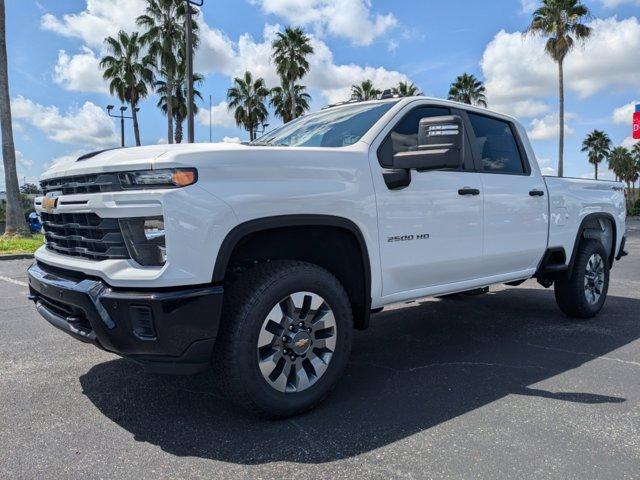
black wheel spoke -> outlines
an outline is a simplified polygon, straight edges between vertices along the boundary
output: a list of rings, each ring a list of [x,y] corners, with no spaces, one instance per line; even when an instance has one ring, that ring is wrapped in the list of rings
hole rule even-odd
[[[306,389],[319,380],[327,369],[336,345],[336,332],[337,326],[334,314],[326,301],[317,294],[310,292],[295,292],[278,302],[272,309],[263,322],[258,342],[258,362],[261,373],[270,386],[281,392],[298,392]]]

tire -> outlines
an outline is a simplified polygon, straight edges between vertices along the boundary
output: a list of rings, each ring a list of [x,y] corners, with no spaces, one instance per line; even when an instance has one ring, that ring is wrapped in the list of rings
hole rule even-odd
[[[349,357],[353,330],[353,320],[350,302],[345,289],[333,275],[316,265],[298,261],[273,261],[256,266],[235,278],[225,293],[222,322],[214,351],[214,366],[222,392],[234,403],[260,417],[283,418],[298,414],[313,408],[327,396],[343,373]],[[301,321],[305,328],[299,327]]]
[[[591,239],[586,239],[581,241],[577,251],[573,268],[568,277],[555,282],[554,288],[556,301],[563,313],[570,317],[586,319],[591,318],[600,312],[606,300],[609,283],[609,264],[608,255],[603,245],[598,241]]]

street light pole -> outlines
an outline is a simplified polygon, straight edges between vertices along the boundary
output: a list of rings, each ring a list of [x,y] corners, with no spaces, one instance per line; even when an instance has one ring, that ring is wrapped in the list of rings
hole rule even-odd
[[[125,116],[124,112],[129,108],[125,106],[121,106],[119,109],[120,111],[120,115],[113,115],[112,113],[114,106],[109,104],[106,108],[109,116],[113,118],[120,118],[121,134],[121,147],[124,148],[125,146],[125,119],[133,119],[133,117]],[[139,108],[136,108],[136,112],[139,111]]]
[[[194,143],[195,136],[194,133],[194,119],[193,104],[194,100],[193,87],[193,43],[192,20],[192,11],[191,6],[202,7],[204,0],[185,0],[187,8],[186,17],[186,45],[187,89],[187,119],[188,143]]]
[[[121,106],[120,109],[121,132],[121,147],[124,148],[125,146],[125,128],[124,115],[124,111],[126,111],[127,107],[125,106]]]

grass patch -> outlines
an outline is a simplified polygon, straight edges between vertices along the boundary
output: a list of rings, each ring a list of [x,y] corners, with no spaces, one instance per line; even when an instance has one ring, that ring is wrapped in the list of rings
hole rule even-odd
[[[24,237],[16,236],[0,236],[0,256],[4,255],[23,254],[32,254],[44,243],[44,236],[41,234],[37,234],[32,236],[22,236]]]

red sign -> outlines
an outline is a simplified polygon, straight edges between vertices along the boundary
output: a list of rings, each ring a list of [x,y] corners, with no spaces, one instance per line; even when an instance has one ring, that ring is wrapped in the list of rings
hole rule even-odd
[[[640,111],[636,111],[635,113],[634,111],[633,122],[633,139],[640,139]]]

